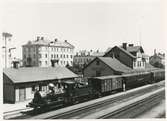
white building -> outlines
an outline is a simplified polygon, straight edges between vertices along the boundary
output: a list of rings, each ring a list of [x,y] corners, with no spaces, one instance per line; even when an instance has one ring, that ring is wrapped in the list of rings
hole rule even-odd
[[[47,67],[51,66],[51,60],[56,60],[57,62],[56,64],[61,66],[65,66],[67,65],[72,66],[73,62],[74,50],[74,46],[67,42],[67,40],[63,41],[58,41],[56,38],[54,41],[50,41],[43,38],[45,37],[36,37],[38,38],[34,41],[28,41],[28,43],[22,46],[23,62],[23,66],[32,66]]]
[[[74,57],[74,64],[76,65],[80,65],[78,66],[82,67],[87,64],[91,61],[96,57],[102,57],[104,54],[104,52],[99,52],[99,50],[95,51],[91,50],[90,51],[82,50],[78,52],[77,52],[75,56]]]

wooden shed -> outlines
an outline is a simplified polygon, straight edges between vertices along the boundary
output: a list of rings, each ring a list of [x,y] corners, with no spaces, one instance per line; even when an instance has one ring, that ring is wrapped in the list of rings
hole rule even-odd
[[[33,98],[33,93],[34,95],[35,88],[39,88],[40,90],[44,92],[47,91],[48,87],[47,85],[50,83],[57,83],[58,81],[75,80],[78,76],[71,71],[65,67],[62,67],[58,66],[56,67],[37,67],[19,68],[9,68],[3,69],[3,99],[5,104],[5,102],[9,102],[13,103],[27,100]]]

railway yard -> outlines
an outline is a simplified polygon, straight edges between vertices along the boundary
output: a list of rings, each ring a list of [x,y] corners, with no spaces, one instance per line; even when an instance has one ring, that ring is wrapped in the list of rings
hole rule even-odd
[[[31,108],[27,108],[19,110],[15,110],[7,112],[4,112],[4,119],[104,119],[115,118],[113,119],[120,118],[118,119],[127,118],[140,118],[145,117],[145,115],[150,113],[150,111],[154,112],[155,114],[149,118],[164,118],[165,116],[165,109],[158,108],[159,106],[164,107],[165,103],[165,83],[166,82],[162,81],[157,83],[147,85],[133,89],[107,96],[81,103],[66,107],[60,108],[61,107],[57,108],[52,107],[52,110],[51,108],[42,112],[43,111],[36,111]],[[154,110],[155,110],[154,107],[159,110],[156,114]],[[158,117],[158,113],[160,114]]]

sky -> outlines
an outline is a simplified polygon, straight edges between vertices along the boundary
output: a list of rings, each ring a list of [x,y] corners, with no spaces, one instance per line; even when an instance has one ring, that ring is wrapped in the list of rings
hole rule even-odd
[[[75,51],[86,49],[87,50],[96,50],[105,51],[108,47],[112,47],[116,45],[121,45],[123,42],[132,43],[136,45],[142,45],[143,49],[144,49],[146,54],[152,55],[155,48],[159,52],[165,52],[165,40],[163,36],[163,28],[164,24],[163,19],[163,5],[162,0],[108,0],[104,1],[100,0],[78,0],[80,1],[72,0],[68,1],[64,0],[63,1],[57,0],[56,1],[50,0],[36,0],[32,1],[24,0],[6,0],[0,5],[1,16],[2,32],[10,32],[13,36],[10,41],[10,45],[17,48],[16,51],[17,57],[22,58],[22,51],[21,46],[26,43],[30,40],[34,40],[38,36],[42,36],[48,39],[53,40],[57,38],[62,41],[66,40],[75,46]]]

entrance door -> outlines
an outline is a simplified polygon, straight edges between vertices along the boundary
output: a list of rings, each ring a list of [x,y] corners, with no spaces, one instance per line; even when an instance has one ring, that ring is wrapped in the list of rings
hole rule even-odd
[[[26,93],[25,88],[20,88],[19,91],[19,101],[24,101],[26,97]]]

